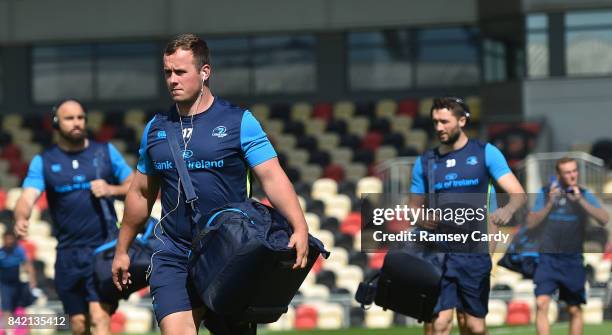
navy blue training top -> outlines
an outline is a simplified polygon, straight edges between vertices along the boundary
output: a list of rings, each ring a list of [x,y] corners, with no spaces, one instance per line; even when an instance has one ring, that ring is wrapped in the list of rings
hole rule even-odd
[[[99,200],[92,194],[90,182],[97,179],[97,174],[109,184],[121,184],[133,172],[113,145],[89,140],[89,146],[81,151],[71,152],[62,151],[57,145],[34,157],[30,164],[28,173],[23,183],[23,188],[34,188],[40,191],[46,191],[49,208],[53,222],[53,233],[58,239],[58,249],[87,247],[94,248],[106,241],[108,228],[105,222]],[[113,199],[110,197],[103,200],[107,202],[112,215],[116,222],[116,215],[113,205]]]
[[[502,153],[493,145],[470,139],[465,146],[457,150],[441,155],[437,149],[427,151],[417,159],[412,171],[411,193],[422,194],[429,193],[429,179],[433,177],[434,193],[439,194],[436,198],[438,208],[486,208],[487,212],[491,213],[497,208],[495,190],[492,186],[492,180],[497,180],[511,171]],[[486,220],[460,225],[454,224],[440,225],[438,231],[446,233],[473,231],[479,230],[484,233],[487,231]],[[465,245],[455,244],[453,250],[468,250],[481,249],[484,245]],[[428,171],[429,160],[433,171]]]
[[[554,204],[552,209],[545,219],[541,226],[540,237],[540,251],[546,253],[582,254],[583,250],[583,244],[585,239],[586,227],[588,223],[588,215],[584,209],[578,204],[570,200],[563,194]],[[542,188],[537,196],[532,212],[537,212],[542,210],[545,206],[548,200],[549,186]],[[580,188],[582,195],[587,202],[594,207],[601,208],[601,205],[593,193],[585,189]]]
[[[180,204],[177,204],[178,196],[178,175],[167,139],[165,123],[170,122],[176,134],[198,199],[197,204],[201,213],[205,214],[230,202],[244,201],[248,196],[250,186],[249,169],[275,157],[276,153],[259,123],[249,111],[233,105],[223,99],[216,97],[209,109],[192,117],[179,117],[175,106],[164,114],[158,114],[146,125],[139,151],[140,156],[137,169],[143,174],[160,176],[161,183],[162,217],[165,217],[161,224],[164,232],[179,249],[186,252],[189,248],[193,237],[203,227],[197,227],[191,221],[192,209],[185,202],[184,192],[180,191]]]
[[[20,245],[15,245],[15,247],[9,250],[8,248],[4,247],[0,248],[0,283],[9,284],[19,283],[19,279],[20,265],[26,261],[26,254],[24,249]]]

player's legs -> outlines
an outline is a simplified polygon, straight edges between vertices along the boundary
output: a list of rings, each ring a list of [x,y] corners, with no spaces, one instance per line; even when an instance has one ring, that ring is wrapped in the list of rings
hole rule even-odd
[[[449,335],[452,329],[453,309],[448,309],[439,312],[433,321],[433,335]]]
[[[536,329],[538,335],[548,335],[550,332],[550,327],[548,317],[549,307],[551,299],[551,295],[540,295],[536,297]]]
[[[84,285],[80,285],[71,281],[55,280],[55,284],[58,295],[63,304],[64,312],[69,315],[71,329],[74,335],[88,334],[89,332],[88,320],[87,315],[89,311],[87,301],[86,303]],[[56,275],[56,278],[61,278],[60,276]]]
[[[69,315],[70,325],[73,334],[77,335],[89,333],[88,320],[87,321],[88,307],[86,296],[84,272],[78,259],[78,254],[83,251],[75,249],[58,249],[55,267],[55,278],[54,282],[57,294],[63,306],[64,312]]]
[[[476,335],[487,334],[485,319],[486,318],[482,317],[473,316],[468,313],[466,313],[466,328],[463,333],[471,334]]]
[[[98,302],[89,302],[89,309],[91,321],[91,329],[93,335],[105,335],[110,334],[111,315],[114,309],[112,306]]]
[[[154,312],[163,334],[196,334],[201,322],[203,311],[203,304],[196,293],[191,280],[189,280],[187,258],[180,250],[173,250],[163,249],[157,252],[153,258],[152,265],[152,272],[150,278],[150,286],[153,303]],[[171,242],[167,241],[164,245],[169,246]]]
[[[17,287],[14,285],[4,283],[0,283],[0,299],[2,307],[2,320],[3,324],[8,324],[8,320],[13,314],[17,305],[18,296],[17,295]],[[4,334],[9,335],[14,334],[14,330],[10,329],[6,329]]]
[[[164,335],[197,335],[202,319],[204,312],[204,308],[201,307],[194,310],[175,312],[168,315],[163,318],[160,323],[161,333]]]
[[[87,318],[85,314],[75,314],[69,316],[70,320],[70,326],[73,335],[79,335],[88,334],[89,332],[89,328],[87,324]]]
[[[586,281],[586,272],[583,263],[582,255],[564,257],[559,259],[562,270],[562,275],[559,279],[559,299],[565,301],[568,307],[568,312],[570,316],[570,326],[569,335],[575,335],[582,334],[583,324],[583,319],[581,305],[586,303],[586,291],[585,287]]]
[[[469,332],[467,326],[467,321],[466,314],[463,312],[457,311],[456,314],[460,335],[469,335]],[[424,322],[423,325],[423,331],[424,335],[433,335],[434,333],[433,323],[429,322]]]
[[[490,285],[491,262],[489,254],[456,254],[450,256],[447,265],[448,273],[455,276],[457,282],[458,308],[461,312],[462,316],[458,316],[458,322],[462,317],[464,320],[463,325],[460,329],[461,334],[487,334],[486,327],[485,318],[488,312],[488,304]]]
[[[469,331],[467,323],[467,315],[466,313],[461,311],[457,311],[456,314],[460,335],[469,335]]]
[[[569,335],[582,335],[583,329],[583,319],[581,307],[580,305],[568,305],[568,312],[570,316],[570,320]]]
[[[429,322],[424,322],[423,327],[423,334],[426,335],[433,335],[433,323]]]

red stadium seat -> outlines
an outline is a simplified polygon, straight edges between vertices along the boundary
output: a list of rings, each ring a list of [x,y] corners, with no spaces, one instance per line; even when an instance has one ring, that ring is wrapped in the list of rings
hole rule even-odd
[[[106,125],[99,129],[95,137],[96,139],[97,140],[103,142],[107,142],[111,140],[115,137],[117,130],[114,126]]]
[[[358,212],[353,212],[348,214],[341,223],[340,228],[340,232],[354,236],[361,230],[361,214]]]
[[[529,305],[525,302],[517,301],[509,302],[506,323],[509,325],[528,325],[530,322],[530,309]]]
[[[4,158],[8,160],[16,159],[20,159],[21,158],[21,154],[20,150],[15,144],[11,143],[6,145],[5,145],[1,152],[0,153],[0,158]]]
[[[379,165],[375,162],[372,162],[372,163],[368,165],[367,170],[367,176],[376,176],[381,177],[377,175],[377,165]]]
[[[324,169],[323,178],[329,178],[334,180],[337,182],[344,180],[345,176],[345,172],[343,167],[341,165],[335,164],[330,164]]]
[[[323,258],[319,256],[313,265],[312,269],[311,270],[314,274],[318,274],[321,271],[323,263]]]
[[[9,172],[17,176],[22,179],[27,175],[28,167],[29,169],[29,164],[26,162],[24,162],[17,158],[18,159],[10,159],[9,161],[10,163],[10,167]]]
[[[369,262],[368,263],[368,267],[372,269],[378,269],[382,268],[382,267],[384,260],[385,255],[386,257],[386,252],[383,250],[378,250],[377,252],[370,254]]]
[[[54,129],[52,124],[53,124],[51,115],[45,115],[42,120],[42,126],[44,130],[48,133],[53,133]]]
[[[5,190],[4,189],[0,189],[0,211],[4,210],[6,205],[7,194]]]
[[[20,239],[18,243],[24,249],[26,253],[26,257],[30,260],[32,260],[36,259],[36,245],[32,242],[28,240],[24,239]]]
[[[604,260],[612,260],[612,243],[608,243],[606,246],[605,251],[603,257]]]
[[[150,294],[150,290],[149,286],[146,287],[136,292],[142,298]]]
[[[38,200],[35,205],[41,211],[48,209],[48,204],[46,194],[46,192],[43,192]]]
[[[374,151],[383,144],[383,135],[378,132],[371,132],[367,134],[366,134],[362,140],[361,143],[361,148],[366,149],[372,151]]]
[[[407,99],[403,100],[399,103],[397,115],[406,115],[411,117],[414,118],[418,115],[418,101],[413,99]]]
[[[319,103],[314,106],[313,111],[312,117],[315,118],[322,119],[326,121],[328,121],[332,119],[333,115],[333,108],[331,104],[329,103]]]
[[[115,334],[122,333],[124,332],[127,319],[123,312],[119,311],[117,311],[112,315],[111,320],[111,333]]]
[[[307,330],[316,328],[318,319],[318,313],[315,308],[308,305],[301,305],[296,309],[295,320],[295,330]]]

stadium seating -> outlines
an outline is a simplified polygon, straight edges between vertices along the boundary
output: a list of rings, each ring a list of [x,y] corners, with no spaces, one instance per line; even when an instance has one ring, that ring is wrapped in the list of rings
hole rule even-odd
[[[341,305],[333,303],[319,303],[315,305],[317,307],[318,313],[317,328],[322,329],[338,329],[342,327],[344,322],[344,311]]]
[[[124,331],[127,333],[145,333],[150,331],[153,319],[153,315],[151,310],[147,308],[131,306],[127,304],[122,304],[118,310],[126,316],[126,320],[124,326]]]
[[[333,117],[333,107],[331,104],[327,103],[319,103],[314,106],[313,111],[312,117],[314,118],[321,119],[326,121],[330,121]]]
[[[347,215],[341,223],[340,227],[340,231],[344,233],[349,234],[353,236],[357,234],[361,229],[361,213],[357,212],[351,212],[351,213]]]
[[[311,197],[314,199],[318,199],[322,200],[325,199],[330,198],[336,195],[337,193],[338,186],[336,181],[332,179],[326,178],[322,178],[317,180],[312,184]]]
[[[522,301],[513,301],[509,303],[506,321],[507,325],[526,325],[530,323],[531,319],[531,310],[529,306],[526,302]]]
[[[319,284],[315,284],[307,286],[301,286],[300,291],[304,297],[310,299],[308,300],[327,301],[330,295],[330,290],[326,286]]]
[[[111,316],[111,332],[116,334],[117,333],[123,333],[125,330],[125,326],[127,319],[126,315],[121,311],[119,310]]]
[[[585,324],[599,324],[603,322],[603,305],[604,307],[603,301],[599,298],[591,298],[587,300],[587,304],[583,308],[583,316]]]
[[[295,321],[294,325],[296,330],[304,330],[315,329],[317,325],[318,321],[318,312],[316,308],[308,305],[302,305],[296,308],[295,317]]]
[[[383,188],[382,183],[380,179],[376,177],[364,177],[358,181],[356,191],[356,197],[360,197],[364,194],[383,193]]]
[[[419,108],[418,101],[413,99],[404,99],[399,102],[398,107],[397,114],[407,116],[411,118],[415,118],[418,114],[419,112]]]
[[[368,328],[388,328],[392,325],[393,321],[393,312],[388,310],[386,311],[380,307],[376,305],[372,305],[372,307],[365,312],[365,326]]]
[[[324,260],[323,264],[323,268],[332,270],[336,271],[339,269],[345,268],[347,266],[349,257],[347,250],[342,248],[336,247],[329,249],[330,253],[331,253],[328,259]]]
[[[396,101],[391,99],[384,99],[377,102],[376,101],[375,112],[376,117],[388,119],[393,120],[397,110],[398,105]]]
[[[350,291],[352,296],[354,294],[360,282],[363,281],[363,273],[362,269],[357,266],[353,265],[347,265],[337,270],[336,283],[335,283],[337,287],[345,288]]]
[[[503,325],[506,321],[507,313],[507,306],[504,301],[500,300],[491,299],[488,304],[489,312],[486,317],[486,325],[497,326]]]
[[[355,112],[355,106],[353,102],[347,101],[340,101],[342,102],[337,102],[333,107],[333,114],[335,119],[339,119],[346,120],[352,118]]]

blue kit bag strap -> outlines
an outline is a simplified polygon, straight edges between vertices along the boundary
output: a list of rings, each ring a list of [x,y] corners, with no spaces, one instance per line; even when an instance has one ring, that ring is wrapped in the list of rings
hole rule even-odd
[[[190,204],[192,209],[192,221],[197,224],[200,220],[202,216],[197,205],[198,198],[196,194],[184,160],[182,156],[183,149],[181,151],[178,141],[175,130],[172,126],[172,122],[166,121],[164,124],[164,128],[167,135],[167,139],[170,146],[170,150],[180,179],[182,180],[181,184],[186,196],[186,202]]]
[[[434,169],[435,159],[435,155],[433,152],[427,155],[427,161],[428,183],[429,205],[430,209],[431,207],[435,208],[436,206],[435,183],[435,174]]]
[[[109,233],[116,232],[117,228],[117,220],[113,216],[110,209],[108,199],[106,196],[101,198],[97,198],[99,203],[102,210],[103,217],[106,224],[107,229]],[[95,156],[93,162],[95,170],[96,179],[102,179],[101,171],[103,163],[105,159],[105,154],[101,148],[95,152]]]
[[[204,227],[194,238],[192,242],[192,246],[191,249],[194,253],[198,254],[201,247],[200,242],[211,232],[218,229],[220,225],[213,225],[213,223],[218,216],[224,213],[231,212],[239,213],[245,217],[250,223],[250,224],[255,225],[255,222],[250,218],[248,214],[241,210],[237,208],[227,208],[216,212],[209,218]]]

